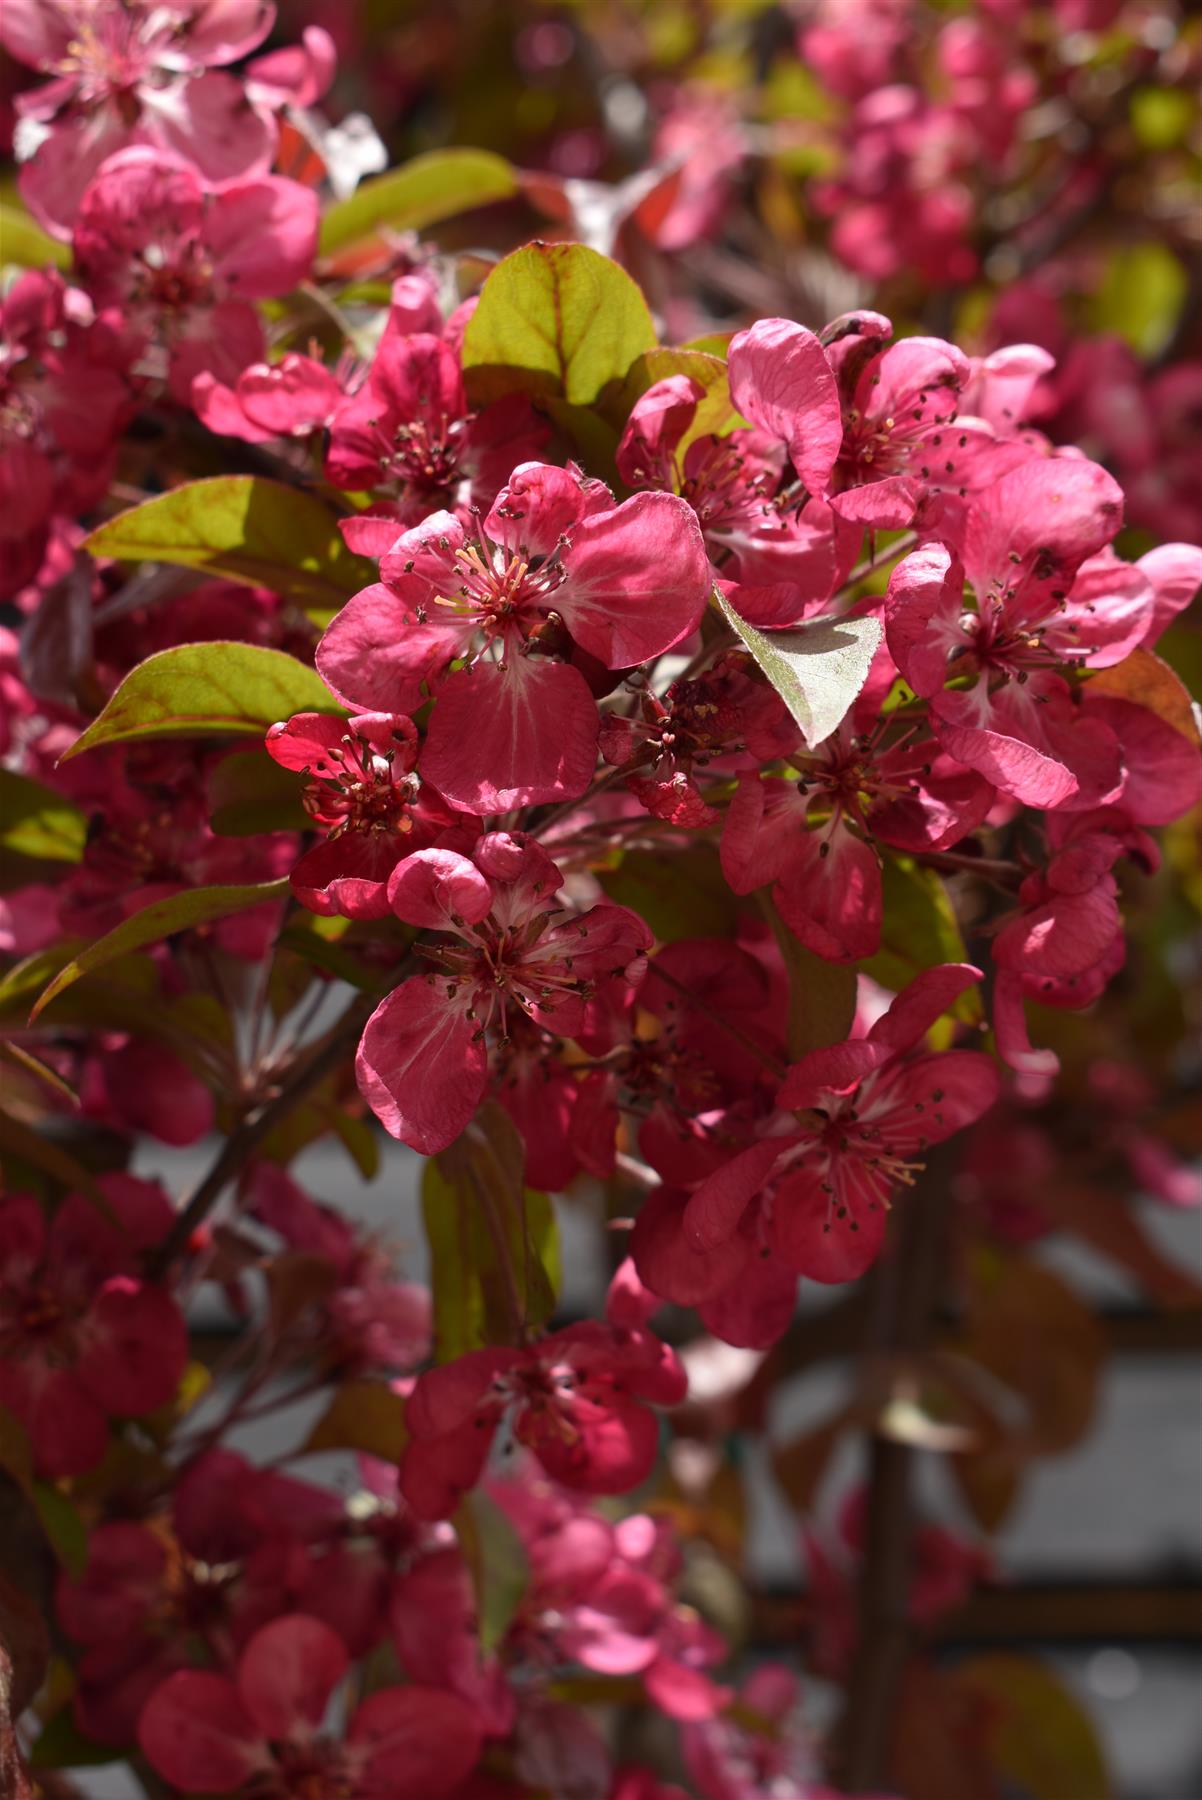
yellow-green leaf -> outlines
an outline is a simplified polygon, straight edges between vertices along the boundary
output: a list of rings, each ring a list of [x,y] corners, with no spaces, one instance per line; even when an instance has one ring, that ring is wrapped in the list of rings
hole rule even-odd
[[[489,401],[514,391],[561,398],[574,405],[592,406],[610,383],[623,380],[635,359],[656,345],[656,334],[647,305],[637,284],[617,263],[582,245],[534,242],[505,257],[487,278],[464,337],[463,365],[469,392],[476,401]]]
[[[422,1186],[423,1219],[431,1256],[437,1357],[444,1362],[486,1343],[512,1343],[547,1320],[553,1308],[558,1278],[558,1246],[554,1213],[547,1195],[524,1188],[524,1147],[511,1119],[496,1102],[487,1102],[457,1142],[425,1164]]]
[[[230,475],[189,482],[120,513],[93,531],[83,542],[92,555],[128,562],[156,562],[183,566],[273,590],[305,607],[316,608],[324,618],[375,577],[374,567],[347,550],[332,512],[316,496],[281,482],[255,476]]]
[[[887,852],[882,869],[882,932],[880,950],[862,965],[865,974],[897,993],[923,970],[944,963],[966,962],[967,954],[963,938],[943,881],[936,871],[918,864],[908,857]],[[979,991],[974,987],[967,990],[950,1009],[955,1018],[976,1024],[982,1015]]]
[[[1178,319],[1187,294],[1188,278],[1180,259],[1162,242],[1153,238],[1142,242],[1120,246],[1110,254],[1091,308],[1091,325],[1095,331],[1118,333],[1140,356],[1153,357],[1167,344]]]
[[[636,401],[653,385],[671,376],[682,375],[696,382],[703,390],[694,419],[680,440],[676,453],[680,458],[695,439],[708,434],[723,435],[736,427],[741,421],[731,401],[726,361],[722,357],[695,349],[659,347],[639,355],[629,368],[620,390],[608,412],[619,426],[624,425]]]
[[[87,836],[87,821],[81,810],[57,792],[11,770],[0,768],[0,846],[19,855],[56,862],[79,863]]]
[[[70,246],[49,236],[20,205],[7,200],[0,203],[0,264],[36,269],[53,266],[64,270],[71,264]]]
[[[97,745],[163,736],[249,735],[261,737],[269,725],[303,710],[337,714],[343,711],[315,671],[282,651],[243,643],[218,642],[180,645],[154,654],[127,675],[96,719],[66,752],[64,760]]]
[[[187,929],[203,925],[288,895],[288,881],[284,880],[236,886],[217,886],[186,891],[148,905],[81,951],[56,974],[31,1009],[31,1021],[62,991],[86,974],[133,951]]]
[[[328,256],[350,243],[366,240],[383,230],[417,230],[516,194],[520,185],[516,172],[505,159],[489,151],[466,147],[431,152],[417,157],[393,171],[362,183],[350,197],[330,207],[323,218],[319,245],[320,253]]]

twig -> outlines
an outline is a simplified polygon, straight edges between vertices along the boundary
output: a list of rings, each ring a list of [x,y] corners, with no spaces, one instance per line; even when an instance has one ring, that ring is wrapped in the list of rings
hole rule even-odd
[[[841,593],[853,588],[882,566],[909,553],[918,542],[918,532],[908,532],[900,539],[869,556],[853,569],[842,585]]]
[[[227,1138],[209,1171],[176,1218],[174,1224],[149,1261],[149,1273],[160,1275],[185,1247],[192,1232],[205,1219],[227,1186],[240,1172],[250,1154],[318,1083],[337,1068],[361,1032],[367,1016],[365,1002],[356,1002],[290,1077],[280,1092],[237,1127]]]

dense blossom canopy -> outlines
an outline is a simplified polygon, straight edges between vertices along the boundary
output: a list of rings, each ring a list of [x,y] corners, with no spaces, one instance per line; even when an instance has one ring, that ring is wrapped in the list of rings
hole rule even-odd
[[[1076,1441],[1100,1349],[1082,1301],[1024,1249],[1063,1228],[1123,1266],[1155,1304],[1198,1300],[1129,1202],[1197,1203],[1177,1113],[1185,900],[1202,783],[1189,608],[1202,578],[1189,485],[1202,383],[1179,248],[1183,100],[1198,48],[1167,2],[986,0],[925,13],[905,0],[720,8],[658,27],[623,0],[509,9],[499,36],[521,94],[504,148],[428,151],[399,167],[343,90],[430,126],[458,81],[485,138],[496,31],[446,50],[439,7],[372,43],[374,9],[305,4],[299,42],[269,0],[6,0],[1,25],[18,202],[4,202],[0,303],[0,991],[6,1095],[0,1115],[0,1501],[0,1786],[21,1800],[82,1792],[51,1771],[122,1759],[149,1793],[317,1800],[822,1800],[875,1787],[918,1800],[998,1800],[1025,1787],[1013,1683],[1035,1682],[1058,1732],[1072,1703],[1045,1673],[933,1661],[924,1640],[996,1567],[988,1547],[1030,1460]],[[797,1519],[808,1671],[847,1693],[842,1723],[823,1733],[797,1659],[742,1655],[759,1619],[742,1517],[768,1462]],[[858,1319],[860,1283],[871,1295],[870,1347],[838,1411],[790,1442],[778,1415],[810,1308]],[[845,1479],[854,1442],[942,1456],[961,1516],[926,1519]],[[319,1144],[382,1176],[380,1234],[311,1192]],[[1131,243],[1104,217],[1147,172],[1168,236]],[[396,1175],[412,1158],[424,1157],[417,1280]],[[590,56],[593,123],[557,112],[561,72]],[[887,1587],[900,1662],[865,1632]],[[168,1151],[209,1155],[209,1172],[180,1194]],[[1149,290],[1167,317],[1126,318]]]

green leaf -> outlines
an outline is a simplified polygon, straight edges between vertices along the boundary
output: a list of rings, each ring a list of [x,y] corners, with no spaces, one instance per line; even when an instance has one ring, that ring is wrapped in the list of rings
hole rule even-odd
[[[182,645],[153,654],[127,675],[97,718],[66,752],[63,761],[97,745],[162,736],[226,734],[262,736],[268,726],[299,711],[343,712],[315,671],[282,651],[243,643],[216,642]]]
[[[482,1653],[487,1655],[497,1648],[515,1617],[530,1580],[530,1564],[520,1535],[501,1508],[479,1488],[468,1495],[454,1517],[455,1530],[472,1580],[476,1603],[477,1631]]]
[[[93,531],[83,544],[92,555],[121,561],[169,563],[269,588],[304,607],[317,608],[324,619],[376,576],[372,565],[351,554],[339,533],[334,515],[316,496],[284,483],[256,476],[230,475],[188,482],[115,516]]]
[[[725,618],[787,705],[811,749],[836,730],[865,683],[882,631],[880,620],[870,616],[835,619],[817,619],[791,630],[763,632],[742,619],[721,593],[715,596]]]
[[[48,984],[30,1011],[31,1022],[61,992],[84,975],[135,950],[168,937],[182,930],[203,925],[267,902],[284,898],[289,892],[287,878],[270,882],[236,886],[217,886],[186,891],[148,905],[78,953]]]
[[[724,878],[715,846],[699,843],[676,849],[626,851],[614,868],[598,872],[600,882],[608,898],[639,913],[661,944],[692,937],[731,937],[735,931],[740,906]]]
[[[45,1482],[35,1480],[32,1489],[33,1502],[46,1537],[60,1565],[71,1575],[78,1578],[86,1567],[88,1548],[88,1534],[83,1518],[72,1502],[56,1488]]]
[[[622,380],[636,358],[656,345],[656,334],[647,305],[637,284],[613,261],[579,244],[550,244],[536,241],[504,258],[487,278],[465,334],[462,361],[470,396],[477,402],[492,400],[514,391],[561,398],[574,405],[591,406],[610,383]]]
[[[1097,1732],[1086,1710],[1045,1664],[1022,1656],[1000,1652],[969,1659],[954,1671],[955,1684],[973,1697],[986,1724],[988,1759],[1008,1788],[1037,1800],[1111,1800],[1113,1793]]]
[[[312,823],[301,802],[301,784],[295,773],[280,766],[263,749],[227,754],[214,769],[208,784],[211,827],[219,835],[240,837],[275,831],[296,831],[311,828]]]
[[[617,424],[624,426],[634,404],[652,385],[671,376],[684,375],[697,382],[704,392],[693,421],[676,448],[678,460],[695,439],[706,434],[722,435],[734,429],[741,422],[730,398],[727,364],[722,357],[693,349],[658,347],[638,356],[628,370],[621,389],[611,407],[606,408]]]
[[[523,1144],[510,1118],[496,1102],[487,1102],[458,1141],[425,1164],[422,1185],[423,1219],[431,1257],[437,1358],[444,1362],[486,1343],[518,1343],[526,1331],[543,1324],[553,1311],[558,1274],[558,1248],[554,1212],[547,1196],[523,1187]]]
[[[1166,245],[1154,239],[1120,247],[1111,253],[1090,310],[1090,322],[1094,331],[1118,333],[1141,357],[1154,357],[1167,343],[1180,315],[1188,287],[1188,278],[1182,263]]]
[[[361,184],[349,198],[330,207],[323,217],[319,245],[320,254],[329,255],[350,243],[368,239],[384,228],[395,231],[416,230],[514,195],[520,190],[517,174],[509,162],[489,151],[465,147],[427,153],[384,175]]]
[[[53,1769],[98,1766],[124,1760],[127,1751],[99,1744],[80,1731],[74,1720],[72,1705],[68,1704],[55,1713],[42,1730],[30,1752],[28,1760],[32,1769]]]
[[[385,1382],[353,1379],[338,1388],[325,1412],[312,1428],[302,1448],[301,1455],[343,1449],[355,1450],[394,1464],[399,1461],[406,1439],[403,1401]]]
[[[49,236],[21,206],[7,200],[0,203],[0,264],[39,269],[50,265],[62,269],[69,267],[71,260],[71,246]]]
[[[785,925],[766,889],[757,897],[770,924],[785,965],[789,989],[787,1048],[791,1062],[816,1049],[844,1042],[849,1035],[855,1015],[858,973],[854,964],[836,964],[823,959],[802,945]]]
[[[340,942],[341,932],[335,938],[320,927],[336,921],[318,919],[317,915],[302,912],[292,917],[280,936],[280,946],[302,958],[314,967],[364,991],[374,988],[379,984],[379,969],[360,959],[353,950]],[[341,925],[349,927],[350,921],[342,920]]]
[[[919,865],[907,857],[887,853],[882,867],[882,894],[883,916],[881,946],[877,953],[861,965],[864,973],[896,993],[923,970],[944,963],[969,961],[964,941],[942,878],[935,870]],[[982,1011],[979,990],[973,986],[960,996],[950,1010],[954,1017],[968,1023],[980,1022]]]
[[[21,855],[57,862],[78,863],[81,859],[87,836],[87,819],[80,809],[50,788],[7,769],[0,769],[0,846]]]

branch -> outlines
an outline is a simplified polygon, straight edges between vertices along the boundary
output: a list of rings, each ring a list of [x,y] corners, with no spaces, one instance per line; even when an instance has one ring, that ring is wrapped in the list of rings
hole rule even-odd
[[[842,1787],[854,1792],[885,1786],[899,1693],[912,1642],[908,1606],[912,1575],[911,1448],[874,1432],[871,1438],[866,1539],[858,1586],[858,1637],[846,1706],[835,1744],[836,1773]],[[878,1266],[868,1354],[916,1353],[927,1344],[940,1291],[950,1197],[945,1160],[932,1157],[927,1181],[899,1207],[899,1230],[891,1258]]]
[[[325,1077],[335,1071],[359,1037],[370,1009],[364,1001],[357,1001],[292,1072],[280,1092],[245,1119],[228,1136],[209,1171],[175,1219],[170,1231],[148,1261],[148,1274],[159,1277],[185,1248],[193,1231],[203,1222],[227,1186],[239,1173],[252,1152]]]

